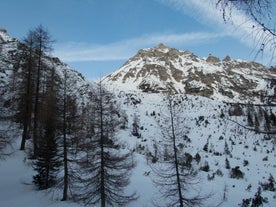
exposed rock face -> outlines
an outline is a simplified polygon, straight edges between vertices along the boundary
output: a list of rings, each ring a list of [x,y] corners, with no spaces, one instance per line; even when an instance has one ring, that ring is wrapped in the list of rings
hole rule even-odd
[[[210,54],[207,59],[199,58],[189,51],[182,51],[159,44],[158,46],[149,49],[139,50],[137,54],[126,62],[120,69],[105,77],[104,82],[114,89],[118,89],[123,88],[129,90],[139,90],[145,92],[159,93],[164,92],[183,93],[203,96],[216,99],[220,99],[231,102],[261,102],[262,97],[267,96],[274,95],[274,85],[273,83],[276,78],[276,73],[261,64],[254,62],[232,60],[228,55],[222,60]]]
[[[212,63],[216,63],[220,62],[220,59],[214,56],[213,56],[210,54],[206,60],[207,62]]]
[[[223,61],[227,62],[231,61],[231,57],[227,55],[223,60]]]

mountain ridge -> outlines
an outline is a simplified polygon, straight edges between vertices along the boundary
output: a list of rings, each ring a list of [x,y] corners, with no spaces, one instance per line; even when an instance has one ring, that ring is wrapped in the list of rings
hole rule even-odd
[[[107,83],[118,90],[130,90],[155,93],[166,92],[184,94],[198,95],[220,100],[231,101],[246,103],[246,102],[259,103],[263,102],[263,96],[274,96],[274,88],[273,81],[276,77],[276,73],[260,63],[237,60],[232,60],[228,55],[222,60],[210,54],[207,58],[199,58],[188,50],[184,51],[168,47],[163,44],[160,44],[153,48],[139,50],[136,55],[132,57],[120,68],[114,72],[108,75],[103,79],[103,83]]]

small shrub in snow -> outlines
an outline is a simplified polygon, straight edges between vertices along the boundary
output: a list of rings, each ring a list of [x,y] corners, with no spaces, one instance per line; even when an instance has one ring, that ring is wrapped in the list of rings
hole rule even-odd
[[[191,139],[186,135],[185,134],[183,138],[187,143],[191,143]]]
[[[208,181],[210,181],[214,179],[215,177],[215,173],[211,174],[212,175],[208,174],[207,177]]]
[[[216,174],[221,177],[223,176],[223,174],[221,170],[219,169],[217,169]]]
[[[221,110],[220,118],[223,119],[225,116],[224,112]]]
[[[182,149],[184,148],[184,144],[183,143],[179,143],[178,146],[181,150]]]
[[[229,147],[227,142],[225,140],[224,153],[227,155],[231,154],[230,151]]]
[[[208,152],[208,140],[207,143],[204,145],[203,150],[206,152]]]
[[[261,184],[262,187],[264,191],[270,191],[275,192],[276,190],[276,183],[274,178],[270,173],[269,179],[268,177],[268,182],[262,183]]]
[[[200,169],[203,171],[208,172],[209,172],[210,167],[209,166],[208,162],[206,160],[204,164]]]
[[[207,125],[210,124],[208,120],[206,118],[205,123],[205,127],[209,126]]]
[[[186,167],[189,169],[192,167],[192,163],[193,159],[192,155],[188,153],[185,153],[184,157],[185,155],[185,164],[184,162],[185,166]]]
[[[199,153],[196,153],[195,158],[194,156],[194,160],[198,163],[197,164],[201,161],[201,155],[200,157]]]
[[[244,160],[243,162],[243,166],[247,166],[249,163],[249,161],[248,160]]]
[[[246,189],[246,191],[250,192],[252,187],[252,186],[253,185],[249,184]]]
[[[258,190],[255,195],[253,199],[252,198],[252,203],[251,207],[256,207],[263,206],[263,203],[268,203],[267,199],[262,197],[261,193],[262,193],[261,189],[262,188],[258,187]]]
[[[237,167],[231,169],[230,176],[230,178],[241,179],[243,179],[244,175],[244,174],[239,168],[239,166],[235,166]]]
[[[229,161],[226,157],[225,162],[225,167],[226,169],[230,169],[231,168],[230,165]]]
[[[249,198],[247,199],[243,199],[242,203],[240,204],[239,205],[239,206],[244,207],[250,207],[251,201],[253,199]]]
[[[151,161],[153,162],[151,163],[156,163],[158,160],[158,158],[154,156],[153,156]]]
[[[212,153],[216,156],[221,156],[222,154],[218,152],[217,152]]]

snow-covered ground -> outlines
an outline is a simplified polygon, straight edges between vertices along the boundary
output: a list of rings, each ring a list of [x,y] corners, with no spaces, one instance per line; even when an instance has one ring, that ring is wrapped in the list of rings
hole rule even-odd
[[[183,148],[183,152],[190,153],[193,157],[197,152],[202,157],[198,167],[204,165],[207,161],[210,167],[209,172],[199,171],[200,182],[196,187],[200,190],[202,195],[213,195],[204,203],[210,206],[215,206],[219,204],[224,207],[238,206],[244,199],[253,198],[261,182],[266,183],[270,175],[276,178],[276,156],[275,147],[272,140],[264,140],[264,135],[256,133],[244,128],[233,122],[234,121],[246,126],[246,116],[229,116],[228,112],[231,106],[222,102],[202,97],[187,95],[179,95],[179,100],[182,100],[179,115],[183,118],[186,135],[192,141]],[[159,152],[162,153],[162,134],[157,122],[165,117],[167,112],[166,105],[166,97],[161,94],[133,93],[120,93],[118,90],[119,104],[125,111],[128,116],[129,124],[128,129],[123,131],[119,135],[122,143],[144,155],[138,155],[138,165],[134,172],[132,179],[132,185],[134,185],[138,192],[142,192],[141,197],[153,195],[152,199],[159,196],[154,186],[152,186],[152,179],[148,180],[151,189],[155,189],[156,193],[151,193],[147,192],[148,187],[143,188],[144,184],[140,185],[134,184],[139,176],[137,173],[143,174],[144,172],[151,171],[149,178],[154,176],[149,165],[145,161],[147,152],[154,154],[156,144]],[[230,178],[230,170],[225,168],[225,162],[226,158],[229,160],[231,168],[238,166],[244,174],[244,179],[236,179]],[[263,206],[276,206],[276,192],[266,191],[262,191],[262,196],[270,202]],[[135,116],[139,119],[141,137],[138,138],[131,135],[132,124]],[[142,206],[153,206],[142,198],[138,203]],[[230,152],[226,155],[225,143],[227,143]],[[208,143],[208,152],[203,150],[205,144]],[[246,114],[246,108],[243,108],[243,113]],[[244,164],[247,160],[248,164]],[[214,179],[207,179],[211,177]]]
[[[271,140],[264,140],[263,135],[259,135],[240,127],[236,124],[221,117],[221,111],[227,112],[229,106],[213,100],[205,98],[193,96],[186,96],[183,98],[182,113],[185,118],[185,123],[187,135],[191,141],[183,148],[183,152],[188,152],[193,156],[198,152],[201,158],[198,168],[208,162],[210,168],[209,172],[199,171],[200,182],[194,187],[198,187],[203,195],[211,194],[212,196],[204,202],[210,206],[215,206],[221,203],[221,207],[228,207],[237,206],[246,198],[253,198],[261,181],[266,183],[270,174],[276,177],[276,154]],[[154,154],[155,144],[160,152],[163,146],[161,139],[161,133],[156,121],[166,113],[164,96],[157,94],[147,94],[143,93],[129,94],[117,93],[119,103],[124,110],[128,117],[128,125],[126,129],[118,132],[118,136],[120,141],[123,146],[135,151],[132,158],[137,162],[137,166],[133,170],[131,178],[131,182],[126,191],[131,192],[136,191],[139,198],[135,201],[126,206],[128,207],[152,207],[154,199],[163,198],[157,188],[153,183],[154,174],[151,169],[154,164],[147,157],[148,152]],[[13,143],[13,149],[14,153],[5,160],[0,160],[0,206],[19,207],[24,206],[35,207],[39,206],[44,207],[48,206],[55,207],[67,206],[72,207],[77,207],[82,206],[82,204],[70,202],[62,202],[57,190],[49,192],[43,191],[36,191],[32,183],[32,178],[34,172],[30,164],[31,160],[26,159],[26,153],[19,150],[20,137]],[[232,168],[239,166],[244,175],[244,179],[234,179],[229,176],[230,170],[225,168],[225,159],[228,159]],[[262,196],[270,202],[264,205],[272,207],[276,206],[276,192],[262,191]],[[131,135],[132,124],[134,115],[139,118],[139,122],[141,137],[139,138]],[[228,117],[243,124],[244,117]],[[230,151],[229,155],[225,155],[225,143],[227,143]],[[208,153],[202,149],[208,140]],[[244,165],[244,160],[248,160],[248,165]],[[212,180],[207,178],[210,177],[214,176]],[[218,170],[222,173],[218,176]]]
[[[51,207],[60,207],[64,206],[73,207],[80,206],[76,204],[68,202],[62,202],[55,200],[52,193],[47,193],[44,191],[36,191],[32,182],[32,177],[34,174],[32,167],[29,162],[26,158],[25,152],[18,150],[20,141],[18,138],[13,145],[12,154],[4,160],[0,160],[0,206],[7,207],[24,207],[22,206],[37,207],[39,206],[44,207],[48,206]]]

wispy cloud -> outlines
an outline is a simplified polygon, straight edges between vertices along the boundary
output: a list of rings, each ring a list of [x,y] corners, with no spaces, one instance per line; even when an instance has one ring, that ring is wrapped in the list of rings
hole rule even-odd
[[[176,10],[190,16],[200,22],[211,27],[214,31],[213,33],[207,32],[200,32],[176,34],[149,34],[134,38],[119,41],[107,44],[95,44],[83,42],[82,43],[76,42],[58,43],[60,44],[55,45],[55,50],[54,55],[60,57],[63,61],[68,62],[95,61],[125,60],[135,54],[139,49],[143,48],[152,47],[160,43],[166,44],[170,46],[179,48],[183,46],[186,48],[201,43],[207,43],[213,40],[227,36],[233,37],[251,49],[253,55],[258,49],[258,41],[261,35],[256,28],[253,31],[254,22],[248,18],[245,14],[237,10],[232,10],[232,19],[231,23],[225,23],[223,20],[221,11],[216,6],[216,0],[154,0],[170,7]],[[268,60],[271,56],[269,52],[262,55],[262,62],[270,62]]]
[[[222,13],[219,8],[216,7],[216,0],[204,0],[206,1],[198,0],[156,0],[164,4],[166,4],[188,15],[202,23],[210,26],[214,28],[216,27],[223,30],[227,33],[232,36],[240,37],[242,32],[248,33],[252,33],[252,26],[253,22],[248,19],[247,16],[240,11],[233,9],[232,14],[232,20],[230,24],[225,23],[222,17]]]
[[[261,37],[262,39],[264,34],[259,31],[262,31],[253,20],[249,18],[246,14],[239,10],[232,9],[231,14],[231,21],[226,23],[223,19],[222,15],[222,11],[216,5],[217,0],[164,0],[155,0],[172,7],[177,10],[186,14],[197,20],[197,21],[214,28],[219,28],[216,30],[222,30],[228,35],[233,37],[239,40],[243,44],[250,48],[257,53],[260,42]],[[263,58],[267,59],[272,56],[271,51],[267,50],[264,54]]]
[[[135,54],[139,49],[144,48],[156,46],[157,44],[162,43],[166,44],[173,47],[176,46],[188,46],[194,44],[210,41],[224,36],[224,34],[210,33],[203,33],[197,32],[199,33],[168,34],[151,34],[131,39],[128,39],[116,42],[110,44],[102,45],[87,43],[79,43],[73,42],[61,43],[56,45],[54,55],[60,57],[63,61],[67,62],[90,61],[97,61],[120,60],[124,60]]]

